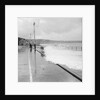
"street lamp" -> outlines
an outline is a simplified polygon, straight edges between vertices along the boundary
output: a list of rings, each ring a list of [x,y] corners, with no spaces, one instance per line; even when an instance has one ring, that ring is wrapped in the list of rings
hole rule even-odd
[[[36,75],[36,47],[35,34],[35,22],[33,23],[34,31],[33,29],[34,39],[34,61],[35,73],[35,77]]]

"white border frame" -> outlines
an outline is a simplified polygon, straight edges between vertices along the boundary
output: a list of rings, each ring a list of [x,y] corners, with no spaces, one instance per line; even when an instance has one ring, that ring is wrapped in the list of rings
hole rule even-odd
[[[95,93],[95,59],[94,61],[95,53],[94,54],[95,50],[94,48],[95,46],[94,42],[95,40],[95,7],[94,5],[84,6],[77,5],[73,6],[72,5],[54,6],[42,6],[44,5],[38,6],[39,5],[35,6],[24,6],[26,5],[20,6],[16,6],[6,5],[5,8],[5,66],[5,94],[8,95],[50,95],[48,94],[57,95],[94,95]],[[17,37],[18,37],[17,28],[17,17],[82,17],[83,19],[83,33],[82,37],[83,49],[83,82],[51,82],[45,83],[47,82],[39,82],[41,83],[36,82],[30,83],[28,82],[18,83],[17,79],[18,77],[18,72],[17,74],[18,69],[17,54],[18,54],[17,50],[18,46],[18,42]]]

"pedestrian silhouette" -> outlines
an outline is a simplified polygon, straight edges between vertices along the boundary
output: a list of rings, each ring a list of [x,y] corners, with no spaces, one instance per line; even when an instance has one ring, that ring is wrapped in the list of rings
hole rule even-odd
[[[32,52],[32,44],[30,42],[30,52]]]
[[[34,44],[34,49],[36,52],[36,44]]]

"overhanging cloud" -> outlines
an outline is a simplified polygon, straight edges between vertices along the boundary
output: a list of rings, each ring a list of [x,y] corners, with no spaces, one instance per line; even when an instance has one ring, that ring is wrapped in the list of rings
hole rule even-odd
[[[37,18],[36,21],[37,21],[36,24],[36,38],[46,39],[61,40],[80,40],[82,39],[81,35],[82,37],[82,19],[80,18]],[[33,34],[33,24],[32,24],[35,19],[33,18],[34,19],[30,18],[20,18],[22,19],[18,19],[18,28],[19,36],[26,36],[24,37],[28,38],[30,33]]]

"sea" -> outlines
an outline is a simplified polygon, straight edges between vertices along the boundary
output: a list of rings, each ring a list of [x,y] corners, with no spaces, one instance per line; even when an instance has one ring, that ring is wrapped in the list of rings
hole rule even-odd
[[[70,68],[70,69],[81,70],[82,72],[82,43],[63,43],[59,44],[61,43],[57,43],[55,44],[42,44],[43,47],[44,45],[45,59],[47,61],[49,61],[56,64],[64,65]]]

